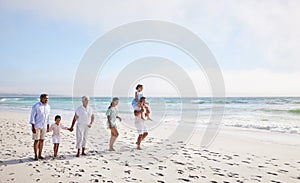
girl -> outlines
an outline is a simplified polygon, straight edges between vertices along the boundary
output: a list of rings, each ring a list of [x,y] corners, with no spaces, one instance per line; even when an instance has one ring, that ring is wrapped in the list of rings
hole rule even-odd
[[[61,116],[57,115],[55,117],[55,123],[51,125],[49,131],[53,131],[52,139],[54,146],[53,148],[54,152],[54,157],[57,157],[58,151],[60,140],[60,130],[62,129],[67,130],[71,130],[60,123],[61,119]]]
[[[140,99],[143,95],[142,91],[143,89],[143,85],[139,84],[136,86],[136,90],[134,99],[132,101],[132,105],[135,111],[140,111],[140,109],[138,105]]]
[[[106,113],[107,117],[107,126],[111,131],[111,136],[109,146],[109,151],[115,151],[115,149],[113,147],[114,143],[117,138],[119,134],[116,125],[116,121],[117,117],[121,122],[122,119],[118,116],[118,112],[117,107],[119,100],[118,98],[113,98],[113,99]]]

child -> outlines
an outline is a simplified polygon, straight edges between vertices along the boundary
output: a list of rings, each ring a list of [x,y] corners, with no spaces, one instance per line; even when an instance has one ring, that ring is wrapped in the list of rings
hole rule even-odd
[[[122,119],[118,116],[118,112],[117,107],[119,100],[118,98],[113,98],[113,99],[106,113],[107,117],[107,126],[111,131],[111,136],[109,146],[109,151],[115,151],[115,149],[113,147],[114,143],[117,138],[119,134],[116,125],[116,121],[117,117],[121,122]]]
[[[71,130],[60,123],[61,119],[61,116],[57,115],[55,117],[55,123],[51,125],[49,131],[53,131],[52,139],[54,146],[54,157],[57,157],[58,151],[60,140],[60,129],[69,130]]]
[[[139,84],[136,86],[136,90],[134,99],[132,101],[132,105],[135,111],[139,111],[140,109],[138,106],[139,101],[140,99],[143,95],[142,91],[143,89],[143,85]]]
[[[149,103],[147,102],[145,97],[143,97],[143,92],[142,94],[143,86],[144,85],[138,84],[136,87],[135,97],[132,101],[132,105],[134,109],[134,113],[136,117],[137,116],[136,114],[138,113],[142,115],[140,116],[144,121],[143,112],[140,110],[144,109],[145,113],[145,117],[146,116],[148,120],[151,120],[149,115],[150,113]],[[144,98],[143,99],[143,100],[140,99]]]

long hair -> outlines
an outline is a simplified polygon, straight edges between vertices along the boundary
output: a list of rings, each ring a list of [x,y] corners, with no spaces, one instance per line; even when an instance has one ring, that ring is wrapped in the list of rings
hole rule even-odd
[[[119,98],[115,97],[112,99],[112,101],[109,107],[107,108],[110,109],[111,108],[114,102],[119,100]]]

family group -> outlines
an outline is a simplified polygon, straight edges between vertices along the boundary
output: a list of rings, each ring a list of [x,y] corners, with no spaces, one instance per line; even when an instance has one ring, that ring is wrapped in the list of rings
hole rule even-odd
[[[62,124],[61,121],[62,117],[59,115],[55,115],[54,120],[55,122],[50,126],[50,105],[48,104],[49,98],[48,94],[40,94],[40,101],[34,104],[32,107],[30,119],[31,128],[33,136],[34,144],[33,143],[34,151],[34,160],[44,159],[42,152],[44,144],[45,137],[47,132],[52,132],[52,140],[54,145],[53,149],[54,153],[54,159],[58,154],[58,150],[61,138],[60,131],[63,130],[69,130],[70,132],[74,131],[74,127],[76,123],[76,146],[77,152],[76,156],[78,157],[81,155],[86,155],[85,149],[87,144],[88,134],[89,129],[91,128],[95,120],[95,116],[93,110],[89,105],[90,98],[87,96],[82,96],[82,104],[76,109],[71,125],[69,128]],[[132,101],[133,113],[135,117],[135,126],[137,130],[138,135],[136,143],[138,151],[141,149],[141,143],[145,138],[148,134],[148,132],[144,122],[147,120],[151,120],[150,115],[150,111],[149,104],[146,100],[146,97],[143,96],[143,85],[139,84],[136,87],[135,95]],[[113,146],[119,134],[117,127],[117,120],[122,121],[121,117],[119,116],[117,107],[119,103],[119,98],[115,97],[112,100],[106,112],[107,119],[106,124],[107,128],[110,129],[111,135],[109,143],[109,151],[115,151]]]

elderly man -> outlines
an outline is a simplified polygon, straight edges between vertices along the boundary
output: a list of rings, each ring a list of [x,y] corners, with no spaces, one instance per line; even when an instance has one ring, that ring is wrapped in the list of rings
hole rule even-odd
[[[49,129],[49,121],[50,107],[48,104],[48,95],[46,94],[41,94],[40,97],[40,101],[33,105],[31,113],[30,122],[32,126],[32,130],[34,143],[33,148],[34,146],[35,160],[41,159],[45,159],[42,157],[42,153],[45,136],[46,130],[48,133]]]
[[[70,131],[72,131],[76,121],[77,121],[76,128],[76,148],[78,149],[76,157],[79,157],[80,155],[80,148],[82,148],[82,155],[86,155],[85,151],[88,133],[89,128],[91,128],[92,124],[94,121],[94,116],[92,108],[88,106],[89,101],[89,97],[87,96],[83,96],[82,99],[82,105],[78,107],[76,111],[72,122],[72,127],[71,125]]]

